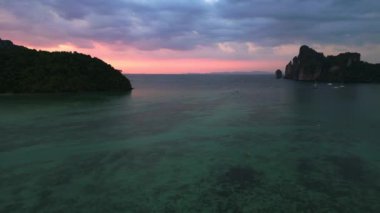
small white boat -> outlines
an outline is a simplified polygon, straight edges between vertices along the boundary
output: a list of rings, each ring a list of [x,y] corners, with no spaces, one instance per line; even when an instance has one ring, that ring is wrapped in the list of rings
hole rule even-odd
[[[330,86],[334,85],[332,83],[328,83],[329,87]]]

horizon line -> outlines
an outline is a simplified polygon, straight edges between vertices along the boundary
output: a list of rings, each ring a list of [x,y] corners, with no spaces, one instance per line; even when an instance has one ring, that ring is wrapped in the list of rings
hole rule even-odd
[[[209,75],[214,74],[223,75],[232,75],[236,74],[249,75],[262,75],[271,74],[271,71],[229,71],[225,72],[224,71],[220,72],[202,72],[194,73],[190,72],[176,73],[132,73],[122,72],[122,74],[127,75]]]

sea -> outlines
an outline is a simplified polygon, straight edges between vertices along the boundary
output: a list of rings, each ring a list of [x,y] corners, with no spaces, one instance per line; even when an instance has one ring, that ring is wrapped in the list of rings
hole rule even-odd
[[[206,212],[236,213],[241,212],[366,212],[380,212],[380,84],[336,84],[300,82],[275,78],[274,75],[214,74],[190,74],[186,75],[128,75],[135,90],[129,93],[97,93],[13,95],[9,94],[0,95],[0,213],[35,212],[41,213],[70,212],[110,213],[115,212],[165,212]]]

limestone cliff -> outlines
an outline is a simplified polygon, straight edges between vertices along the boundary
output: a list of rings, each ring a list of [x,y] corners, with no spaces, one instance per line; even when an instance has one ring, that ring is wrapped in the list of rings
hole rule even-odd
[[[295,57],[286,65],[284,78],[303,81],[317,81],[340,82],[380,82],[380,64],[371,64],[361,61],[361,57],[359,53],[342,53],[336,56],[329,56],[325,57],[323,53],[318,52],[309,47],[304,45],[300,49],[298,56]]]

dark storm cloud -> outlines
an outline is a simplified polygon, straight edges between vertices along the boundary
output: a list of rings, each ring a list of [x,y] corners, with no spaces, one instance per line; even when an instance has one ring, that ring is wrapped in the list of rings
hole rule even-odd
[[[365,40],[379,42],[380,18],[380,2],[371,0],[356,1],[328,0],[317,1],[305,0],[254,0],[228,0],[220,3],[219,10],[220,17],[236,22],[237,29],[241,28],[246,30],[248,36],[256,37],[256,39],[262,43],[275,44],[287,43],[296,41],[309,42],[332,43],[348,43],[352,44],[362,42]],[[254,20],[263,21],[262,25],[254,23]],[[243,39],[248,39],[248,37],[243,37]]]
[[[96,0],[42,0],[38,1],[22,0],[0,0],[0,10],[9,13],[17,20],[0,21],[0,33],[12,27],[12,32],[17,32],[29,35],[29,39],[38,39],[42,43],[58,43],[64,41],[80,45],[87,40],[92,40],[110,43],[115,42],[123,43],[141,49],[156,49],[163,48],[179,50],[186,50],[194,48],[199,45],[213,45],[219,42],[252,42],[264,46],[272,46],[296,42],[330,44],[354,45],[364,43],[380,43],[380,1],[370,0],[323,0],[319,1],[305,0],[223,0],[215,1],[197,0],[193,1],[177,0],[116,0],[112,1]]]

